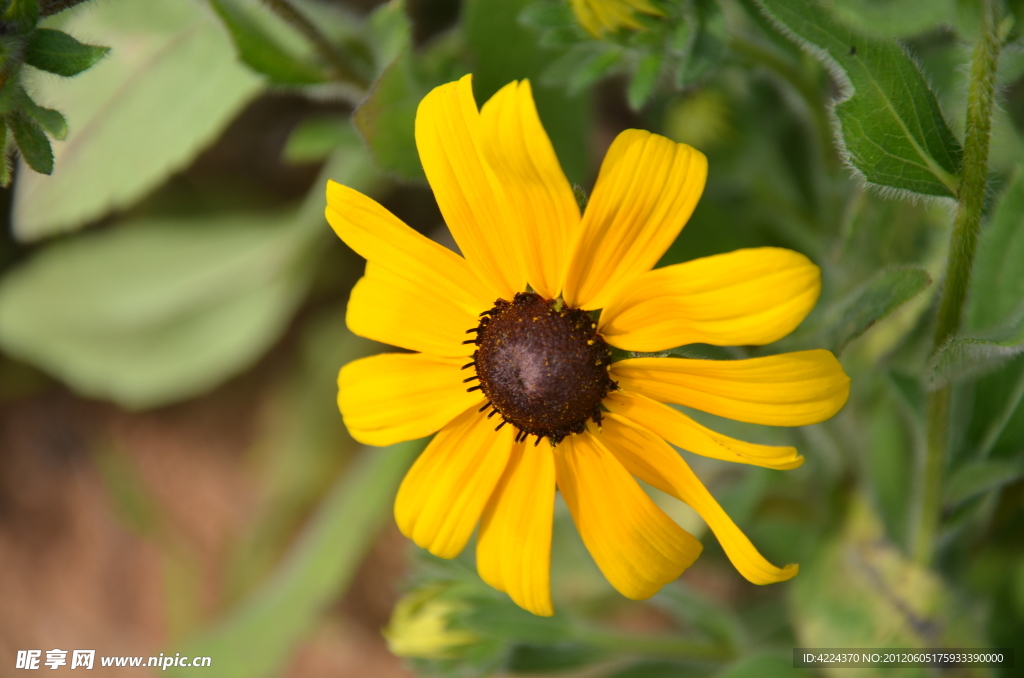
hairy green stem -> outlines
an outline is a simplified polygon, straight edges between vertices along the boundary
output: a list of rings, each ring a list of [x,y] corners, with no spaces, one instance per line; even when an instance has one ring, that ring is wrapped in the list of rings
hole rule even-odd
[[[993,103],[995,90],[997,61],[1000,48],[995,0],[982,0],[983,18],[981,31],[973,49],[968,100],[965,141],[958,204],[948,256],[946,277],[939,308],[935,337],[935,350],[939,349],[957,333],[960,327],[975,254],[985,196]],[[932,560],[940,521],[942,488],[949,438],[950,386],[930,393],[928,407],[928,433],[917,516],[918,523],[914,558],[926,566]]]
[[[353,84],[364,89],[368,84],[363,77],[358,74],[352,65],[350,59],[341,51],[303,14],[287,0],[263,0],[264,4],[271,10],[305,36],[315,48],[330,69],[335,80]]]

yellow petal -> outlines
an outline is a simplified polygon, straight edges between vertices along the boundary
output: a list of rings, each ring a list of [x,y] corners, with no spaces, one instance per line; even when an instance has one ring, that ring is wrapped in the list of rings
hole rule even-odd
[[[374,262],[368,262],[365,276],[358,281],[351,292],[346,319],[349,329],[357,335],[410,350],[441,356],[462,357],[471,355],[476,347],[462,343],[472,336],[465,331],[479,325],[479,317],[446,297],[437,294],[434,289],[421,283],[417,284]]]
[[[658,401],[679,404],[740,421],[779,426],[798,426],[816,423],[829,418],[841,409],[848,397],[850,380],[834,356],[826,350],[811,350],[764,357],[729,361],[665,358],[645,358],[629,359],[613,363],[610,374],[623,390],[638,392]]]
[[[348,187],[329,180],[327,188],[327,205],[325,216],[335,232],[344,242],[361,256],[415,284],[431,289],[434,295],[474,315],[491,307],[495,299],[494,294],[488,293],[462,257],[413,230],[374,200]]]
[[[731,562],[744,577],[755,584],[765,584],[788,580],[797,574],[799,565],[789,564],[782,568],[775,567],[762,556],[716,501],[678,453],[652,432],[634,425],[619,415],[612,414],[606,417],[599,437],[631,473],[645,482],[687,503],[703,518],[718,539]]]
[[[514,431],[512,426],[506,426],[496,433],[494,422],[471,408],[442,429],[419,457],[402,482],[395,503],[395,518],[403,534],[438,557],[453,558],[464,548],[507,465],[513,444]]]
[[[466,358],[446,358],[420,354],[401,354],[385,353],[353,361],[342,367],[338,377],[338,404],[345,423],[353,437],[363,444],[385,446],[401,441],[418,439],[436,432],[469,408],[473,413],[484,401],[479,392],[467,392],[463,380],[467,374],[459,368],[465,363]]]
[[[521,443],[514,446],[508,465],[482,516],[477,541],[477,567],[482,579],[494,588],[506,592],[516,604],[537,615],[550,616],[554,614],[550,592],[550,562],[555,486],[554,452],[545,438],[537,445]]]
[[[617,137],[604,159],[597,182],[582,219],[582,233],[567,272],[564,291],[565,300],[572,306],[588,309],[603,308],[635,277],[650,270],[675,239],[689,218],[703,190],[707,173],[707,161],[704,155],[691,147],[642,130],[626,130]]]
[[[697,559],[702,549],[700,542],[677,525],[659,509],[611,452],[593,434],[586,433],[565,439],[555,449],[556,474],[558,486],[569,508],[581,537],[598,566],[611,584],[626,597],[638,600],[649,598],[664,585],[674,580]]]
[[[561,168],[551,143],[542,125],[535,106],[529,81],[510,83],[497,92],[481,109],[481,139],[484,155],[502,185],[515,218],[529,284],[539,294],[547,298],[556,298],[560,292],[571,245],[575,242],[580,226],[580,213],[573,191]]]
[[[760,445],[734,439],[704,427],[680,411],[636,393],[619,390],[609,394],[602,403],[610,412],[623,416],[676,446],[696,454],[721,460],[783,470],[799,467],[805,460],[794,447]]]
[[[515,293],[525,290],[525,276],[508,202],[496,177],[482,155],[480,115],[472,92],[471,75],[466,75],[461,80],[436,87],[419,103],[415,123],[415,137],[422,165],[444,219],[465,257],[488,291],[491,301],[498,297],[511,300]]]
[[[766,247],[740,250],[649,271],[636,278],[602,312],[600,330],[608,343],[626,350],[645,352],[660,351],[691,343],[722,345],[762,345],[776,341],[794,330],[813,307],[820,293],[820,269],[803,255],[790,250]]]

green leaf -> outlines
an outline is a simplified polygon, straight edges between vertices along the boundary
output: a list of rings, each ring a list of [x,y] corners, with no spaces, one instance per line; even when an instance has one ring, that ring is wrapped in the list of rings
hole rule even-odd
[[[839,23],[822,6],[802,0],[759,0],[760,5],[771,20],[809,52],[829,67],[840,82],[847,97],[833,108],[839,123],[844,151],[851,165],[870,183],[895,190],[933,196],[957,197],[962,149],[943,117],[936,98],[913,61],[896,42],[861,35]]]
[[[416,148],[414,132],[416,111],[420,100],[429,91],[421,84],[412,52],[405,52],[386,69],[374,85],[369,95],[353,113],[353,122],[365,141],[378,165],[383,169],[403,179],[413,181],[426,181]]]
[[[992,371],[1001,365],[1024,352],[1024,304],[1017,317],[1004,325],[986,332],[973,335],[953,338],[940,348],[930,362],[928,368],[928,380],[930,389],[938,389],[953,381],[957,381],[979,376]]]
[[[49,141],[39,124],[24,111],[19,110],[7,115],[7,122],[12,132],[14,139],[25,162],[36,172],[47,175],[53,171],[54,163],[54,155]]]
[[[350,122],[342,117],[315,117],[302,121],[290,134],[283,152],[284,160],[291,164],[299,164],[322,161],[332,153],[339,146],[356,144],[360,143]]]
[[[931,284],[931,278],[922,268],[904,267],[881,271],[868,282],[842,302],[838,311],[831,314],[833,319],[826,324],[826,344],[837,354],[841,353],[848,344],[863,334],[875,324],[889,315],[900,306],[919,294]]]
[[[15,186],[12,220],[16,237],[28,241],[79,228],[113,211],[131,205],[193,159],[261,89],[261,79],[237,61],[231,41],[214,14],[198,3],[173,0],[110,0],[69,11],[64,28],[82,36],[101,36],[113,51],[95,67],[71,79],[38,78],[30,88],[34,96],[64,113],[74,134],[53,146],[56,164],[52,177],[21,174]]]
[[[981,233],[970,291],[968,314],[969,326],[977,330],[990,328],[1006,320],[1024,300],[1024,241],[1024,171],[1019,165],[999,201],[990,222]]]
[[[627,101],[633,110],[640,110],[650,97],[656,87],[661,69],[662,62],[661,53],[654,52],[644,56],[638,65],[627,90]]]
[[[944,487],[945,503],[949,506],[955,506],[974,496],[1003,486],[1013,482],[1024,476],[1024,462],[1017,460],[986,460],[968,464],[951,473]]]
[[[292,54],[265,30],[249,8],[240,0],[210,0],[211,4],[228,29],[236,47],[241,60],[257,72],[266,76],[270,83],[281,85],[304,85],[324,82],[326,78],[322,70],[314,64]]]
[[[129,408],[153,407],[202,393],[249,365],[280,335],[306,289],[307,277],[295,270],[302,240],[284,217],[252,214],[181,221],[146,221],[54,244],[5,277],[0,288],[0,345],[9,353],[49,371],[85,395],[111,399]]]
[[[40,106],[19,86],[16,98],[17,103],[41,126],[44,131],[57,140],[62,140],[66,138],[68,130],[66,121],[63,115],[58,111]]]
[[[32,30],[36,25],[39,19],[39,9],[37,0],[11,0],[4,13],[3,20],[8,23],[14,24],[20,33],[26,33]]]
[[[25,54],[25,62],[39,69],[67,77],[76,75],[92,67],[109,52],[110,48],[101,46],[89,45],[80,42],[70,35],[61,31],[45,28],[38,28],[30,35]]]
[[[563,88],[544,86],[539,77],[558,54],[541,50],[530,30],[517,23],[517,18],[530,0],[468,0],[463,6],[462,24],[469,56],[473,65],[474,86],[477,102],[481,105],[499,89],[512,80],[528,78],[533,85],[533,92],[540,118],[550,138],[562,167],[571,183],[583,184],[590,175],[589,155],[590,99],[586,96],[571,97]]]
[[[181,648],[182,655],[215,657],[217,674],[220,678],[257,678],[278,674],[298,642],[307,635],[315,622],[344,591],[374,539],[387,522],[399,483],[414,459],[423,448],[424,441],[411,441],[384,448],[366,448],[352,468],[342,476],[270,579],[229,614],[223,622],[206,634]],[[171,668],[169,675],[192,675],[192,670]]]

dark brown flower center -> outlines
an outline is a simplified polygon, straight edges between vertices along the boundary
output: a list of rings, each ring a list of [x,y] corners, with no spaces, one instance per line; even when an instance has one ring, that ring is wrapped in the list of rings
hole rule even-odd
[[[547,300],[534,293],[518,293],[512,302],[498,300],[492,309],[484,313],[479,326],[468,331],[476,333],[477,350],[467,368],[476,366],[476,376],[465,381],[480,380],[471,390],[481,389],[490,401],[481,411],[494,407],[488,416],[501,415],[502,421],[497,428],[509,423],[518,429],[517,441],[532,435],[549,438],[554,445],[571,433],[582,433],[587,420],[601,421],[600,401],[617,386],[608,375],[612,352],[596,330],[596,324],[586,311],[563,307],[554,300]]]

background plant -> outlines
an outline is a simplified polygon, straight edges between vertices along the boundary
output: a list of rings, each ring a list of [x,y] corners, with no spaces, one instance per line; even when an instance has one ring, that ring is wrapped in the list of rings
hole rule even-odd
[[[223,564],[225,585],[214,612],[173,623],[167,650],[215,656],[221,676],[275,676],[328,615],[390,514],[392,494],[420,443],[360,452],[344,431],[332,400],[337,367],[377,349],[344,329],[344,302],[363,264],[334,240],[321,216],[327,176],[369,193],[428,235],[446,237],[414,151],[415,105],[432,87],[472,71],[478,102],[512,79],[531,78],[540,114],[566,172],[584,201],[605,146],[625,126],[647,128],[704,150],[711,164],[706,196],[662,264],[763,244],[807,253],[823,270],[823,294],[815,311],[791,337],[765,348],[679,347],[680,355],[730,359],[820,346],[836,351],[854,382],[850,403],[833,421],[796,429],[769,429],[688,413],[723,432],[760,442],[797,445],[808,462],[788,473],[691,460],[720,501],[771,561],[802,563],[793,582],[760,589],[741,582],[712,538],[696,568],[647,603],[625,602],[602,581],[560,506],[556,517],[553,572],[556,618],[535,619],[480,583],[471,563],[415,557],[407,583],[408,597],[386,632],[419,672],[455,675],[585,669],[602,676],[788,675],[791,647],[1013,647],[1024,635],[1024,64],[1024,5],[1015,1],[656,0],[660,15],[637,14],[638,28],[593,36],[562,0],[477,0],[371,4],[302,0],[116,0],[94,3],[13,0],[0,4],[5,158],[19,156],[0,253],[0,382],[7,409],[62,388],[136,412],[209,397],[211,389],[261,371],[275,354],[281,375],[259,386],[274,416],[258,417],[251,456],[264,488],[261,503]],[[118,455],[97,454],[94,462],[121,511],[166,553],[176,552],[146,487]],[[699,518],[667,496],[657,501],[689,530],[706,537]],[[168,599],[195,595],[167,580]],[[434,628],[433,645],[408,643]]]

